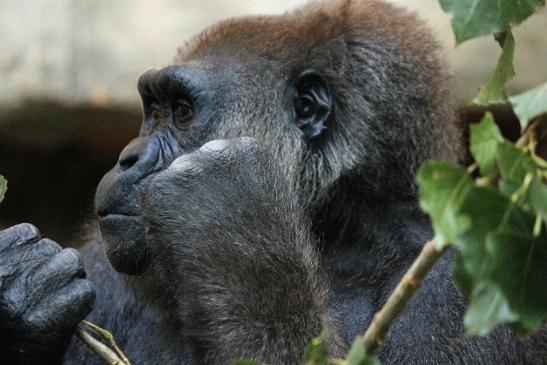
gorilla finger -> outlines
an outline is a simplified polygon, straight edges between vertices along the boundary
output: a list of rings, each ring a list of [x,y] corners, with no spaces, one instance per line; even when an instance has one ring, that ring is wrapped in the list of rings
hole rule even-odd
[[[38,229],[33,225],[27,223],[23,223],[11,227],[4,230],[0,231],[0,252],[4,251],[10,247],[35,242],[40,239],[40,233]]]
[[[238,148],[241,149],[247,150],[252,149],[257,149],[257,150],[261,149],[261,147],[257,140],[251,137],[238,137],[233,140],[233,145]]]
[[[17,250],[13,250],[5,254],[5,260],[2,260],[3,263],[16,265],[21,266],[24,264],[25,268],[28,268],[28,261],[40,260],[46,258],[55,254],[61,251],[62,249],[57,243],[49,239],[45,238],[40,240],[34,244],[25,246],[24,248]]]
[[[56,242],[47,238],[45,238],[40,240],[33,245],[31,249],[34,256],[38,258],[51,256],[58,253],[62,251],[62,247]]]
[[[44,329],[51,328],[52,325],[66,328],[74,326],[86,317],[92,311],[95,300],[95,291],[91,281],[84,279],[80,279],[72,282],[68,285],[55,292],[54,295],[43,298],[35,307],[26,320],[35,327]]]
[[[82,260],[80,254],[74,249],[68,248],[60,251],[49,258],[34,271],[32,280],[34,281],[36,287],[36,291],[39,292],[46,288],[58,288],[64,285],[75,277],[81,278],[85,278],[85,273]]]
[[[63,249],[55,242],[47,238],[39,240],[36,244],[20,246],[16,249],[8,250],[3,253],[0,261],[2,266],[14,266],[24,270],[29,270],[31,266],[35,266],[40,265],[40,262],[35,262],[31,264],[30,261],[37,261],[53,255],[61,251]]]
[[[199,150],[199,151],[207,153],[209,152],[214,153],[220,153],[224,151],[229,148],[230,144],[230,141],[225,139],[221,139],[223,140],[215,140],[208,142],[202,146]]]
[[[197,162],[195,157],[193,153],[189,153],[191,154],[186,154],[179,157],[172,162],[168,169],[172,171],[188,173],[196,172],[200,171],[201,164]]]

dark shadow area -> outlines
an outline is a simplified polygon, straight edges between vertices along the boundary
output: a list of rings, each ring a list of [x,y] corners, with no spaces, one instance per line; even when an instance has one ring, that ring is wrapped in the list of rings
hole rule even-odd
[[[141,117],[139,109],[102,108],[86,105],[68,106],[50,102],[31,101],[11,110],[0,110],[0,173],[9,180],[9,189],[4,201],[0,206],[0,228],[22,222],[30,222],[39,227],[42,233],[63,245],[78,246],[84,222],[93,218],[93,199],[95,188],[104,173],[113,166],[121,149],[137,135]],[[514,141],[519,136],[519,123],[510,108],[500,107],[492,109],[504,135]],[[462,123],[466,125],[480,120],[484,112],[483,108],[464,108],[461,113]],[[547,143],[542,143],[541,150],[544,156],[547,152]]]
[[[22,222],[34,223],[47,236],[64,245],[77,245],[83,223],[93,217],[93,199],[95,188],[103,174],[113,166],[119,153],[125,144],[138,133],[140,121],[140,111],[120,108],[99,108],[91,106],[66,106],[48,102],[27,102],[16,109],[0,111],[0,174],[4,175],[8,181],[8,191],[4,200],[0,206],[0,226],[7,226]]]

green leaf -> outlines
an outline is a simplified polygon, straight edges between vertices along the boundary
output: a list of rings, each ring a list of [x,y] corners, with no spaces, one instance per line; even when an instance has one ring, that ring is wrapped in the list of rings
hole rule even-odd
[[[515,73],[513,65],[513,59],[515,43],[512,33],[509,30],[494,36],[502,48],[502,53],[499,58],[497,65],[492,75],[487,84],[481,87],[478,94],[473,100],[474,104],[486,106],[492,104],[498,104],[507,102],[506,86],[507,82],[515,76]]]
[[[500,324],[513,322],[518,319],[517,315],[511,311],[507,301],[503,294],[494,284],[488,283],[482,283],[473,290],[470,305],[464,317],[464,324],[468,335],[479,335],[483,336],[489,334],[496,325]]]
[[[536,165],[532,158],[522,149],[515,146],[507,141],[502,143],[498,143],[496,151],[496,159],[502,179],[499,184],[500,186],[500,191],[508,197],[511,197],[522,185],[527,175],[536,176]]]
[[[457,212],[469,189],[473,186],[473,182],[465,170],[446,162],[438,161],[430,161],[423,165],[420,169],[417,176],[417,180],[420,186],[420,207],[430,215],[436,235],[437,242],[440,247],[453,242],[458,234],[469,226],[469,222]]]
[[[1,174],[0,176],[0,202],[2,202],[4,198],[5,194],[7,190],[7,181]]]
[[[504,265],[498,265],[494,258],[498,253],[493,251],[492,246],[488,246],[492,235],[502,232],[513,232],[520,235],[529,236],[533,232],[535,220],[534,215],[526,211],[519,205],[493,188],[487,187],[474,187],[468,193],[465,200],[460,209],[460,214],[467,216],[470,222],[470,227],[462,234],[458,235],[455,242],[461,253],[455,263],[454,270],[454,278],[467,296],[471,291],[471,303],[465,318],[465,325],[468,333],[482,335],[489,333],[496,324],[511,323],[518,326],[522,322],[515,322],[525,318],[510,305],[505,291],[502,291],[500,282],[492,277]],[[528,324],[520,327],[526,330],[530,328]],[[506,267],[512,264],[508,261]],[[510,261],[511,253],[507,257]]]
[[[547,113],[547,82],[535,88],[518,95],[508,98],[513,106],[516,115],[518,116],[522,130],[526,129],[531,120],[543,114]]]
[[[441,6],[444,12],[452,14],[452,26],[456,39],[456,43],[459,44],[466,40],[487,34],[491,34],[503,32],[518,24],[537,11],[545,4],[545,0],[521,0],[517,1],[513,0],[439,0]]]
[[[322,343],[320,338],[314,338],[308,348],[304,357],[304,365],[312,365],[325,364],[327,360],[328,354],[325,348]]]
[[[543,220],[547,223],[547,185],[543,183],[539,177],[535,176],[532,181],[529,190],[528,194],[529,202],[536,212],[540,214]]]
[[[535,238],[532,234],[525,234],[510,232],[496,233],[488,236],[487,248],[492,260],[492,267],[491,278],[507,299],[510,307],[519,317],[521,327],[531,330],[537,330],[547,317],[547,235],[543,226],[543,234]]]
[[[465,264],[464,255],[458,255],[454,261],[453,270],[453,274],[454,280],[462,292],[466,297],[470,297],[471,295],[474,283],[474,279],[471,274],[467,270]]]
[[[470,150],[475,160],[478,164],[482,175],[484,176],[492,172],[496,169],[496,153],[498,144],[504,140],[498,128],[494,122],[493,115],[489,112],[487,112],[480,123],[470,125]]]
[[[489,271],[488,262],[484,260],[486,253],[485,243],[488,233],[498,229],[508,205],[508,199],[504,197],[492,188],[484,187],[474,187],[469,192],[460,209],[461,214],[466,216],[470,222],[469,227],[466,231],[456,237],[454,243],[461,250],[463,268],[459,268],[460,274],[455,278],[460,286],[470,291],[469,281],[476,283]],[[463,272],[467,272],[467,277],[463,277]],[[465,278],[466,282],[460,281],[462,277]]]
[[[364,346],[363,336],[357,336],[354,341],[349,352],[345,361],[345,365],[381,365],[376,358],[372,356],[366,354]]]
[[[469,228],[455,238],[454,244],[460,249],[461,258],[456,261],[455,268],[457,274],[454,278],[460,287],[467,293],[471,292],[471,287],[488,278],[491,269],[491,265],[486,248],[486,241],[489,234],[500,230],[519,232],[526,234],[533,231],[535,217],[518,206],[512,205],[509,199],[490,187],[473,187],[468,193],[460,209],[460,214],[466,217],[470,223]]]

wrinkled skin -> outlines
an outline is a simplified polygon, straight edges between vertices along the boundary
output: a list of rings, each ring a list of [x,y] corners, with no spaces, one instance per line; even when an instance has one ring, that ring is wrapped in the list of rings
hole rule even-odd
[[[39,363],[43,361],[59,362],[70,341],[76,324],[91,311],[95,293],[90,281],[85,279],[85,272],[80,255],[73,249],[63,249],[56,243],[46,238],[42,239],[37,229],[30,224],[21,224],[0,232],[0,288],[2,295],[0,303],[0,337],[2,341],[2,352],[0,356],[1,363],[8,363],[11,356],[19,357],[24,363]],[[23,353],[17,354],[21,344],[32,346],[34,352],[30,354]],[[45,337],[48,341],[40,341]]]
[[[379,2],[365,0],[320,2],[278,17],[251,17],[223,22],[203,32],[180,49],[173,66],[146,71],[138,81],[144,116],[139,136],[127,145],[113,169],[104,176],[97,190],[98,230],[80,254],[39,238],[37,230],[25,224],[0,232],[0,355],[6,364],[44,363],[101,364],[77,339],[68,344],[76,324],[85,317],[109,329],[134,364],[229,364],[233,359],[246,358],[273,364],[298,364],[312,338],[320,336],[331,355],[343,355],[356,335],[361,334],[432,233],[430,223],[418,206],[414,175],[421,162],[435,157],[455,161],[461,152],[461,130],[457,125],[443,66],[436,58],[436,45],[418,20],[398,9]],[[520,343],[508,328],[499,328],[486,338],[465,338],[462,323],[466,302],[451,281],[452,252],[441,259],[395,325],[378,354],[384,364],[539,364],[547,358],[546,332],[539,332]],[[88,279],[83,278],[82,258]]]

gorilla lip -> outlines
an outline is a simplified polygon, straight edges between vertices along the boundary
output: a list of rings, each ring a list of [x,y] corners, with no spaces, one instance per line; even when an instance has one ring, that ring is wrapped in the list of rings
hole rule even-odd
[[[150,261],[150,249],[146,242],[146,229],[144,224],[135,216],[120,214],[109,214],[100,218],[99,225],[102,239],[108,259],[116,271],[134,275],[143,273],[149,265]]]

